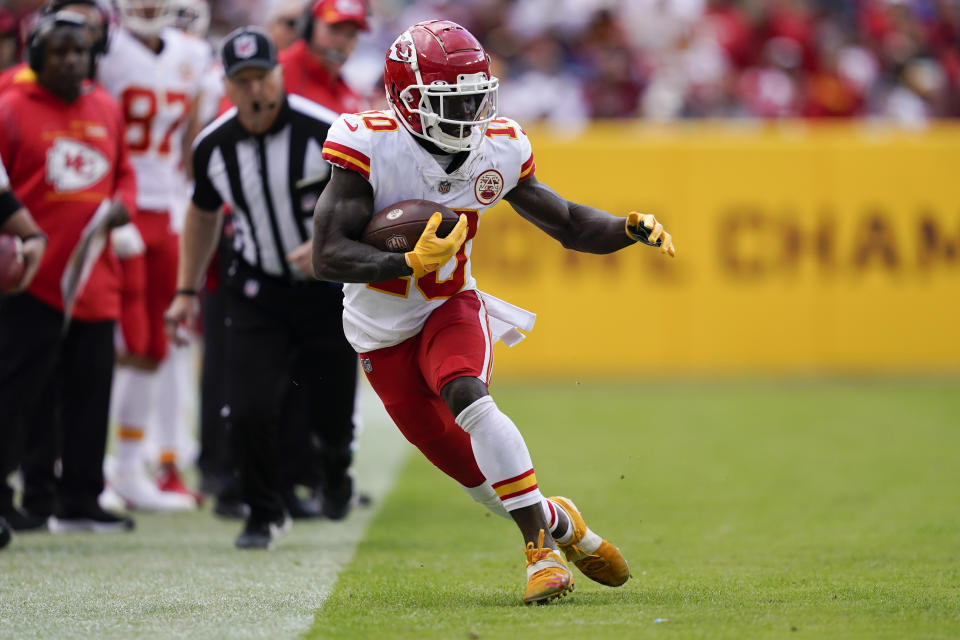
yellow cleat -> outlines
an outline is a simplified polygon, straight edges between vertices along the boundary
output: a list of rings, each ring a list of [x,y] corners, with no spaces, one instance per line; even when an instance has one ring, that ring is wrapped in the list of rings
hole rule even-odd
[[[528,542],[525,551],[526,558],[527,586],[523,599],[526,604],[538,603],[544,604],[555,598],[563,596],[574,588],[574,576],[557,550],[543,547],[544,532],[541,528],[536,549],[533,542]]]
[[[614,587],[623,585],[631,575],[626,561],[619,549],[590,530],[579,511],[572,501],[567,498],[557,496],[548,499],[563,510],[569,518],[573,531],[573,538],[566,544],[557,543],[568,561],[574,563],[585,576],[601,584]]]

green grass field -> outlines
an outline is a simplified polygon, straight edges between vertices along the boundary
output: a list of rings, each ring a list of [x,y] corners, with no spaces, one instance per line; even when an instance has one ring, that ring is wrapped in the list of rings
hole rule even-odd
[[[127,536],[20,536],[0,556],[0,638],[129,637],[402,638],[772,638],[958,638],[960,630],[960,380],[900,382],[617,384],[494,385],[497,402],[518,423],[531,449],[542,490],[575,498],[591,527],[621,547],[630,562],[634,577],[621,589],[608,589],[579,576],[574,594],[546,607],[524,607],[522,541],[511,523],[488,514],[417,455],[409,455],[390,493],[391,470],[407,447],[387,428],[372,424],[364,435],[358,462],[361,481],[378,498],[376,511],[355,511],[346,523],[301,525],[270,554],[243,554],[229,547],[238,527],[201,515],[140,517],[138,533]]]

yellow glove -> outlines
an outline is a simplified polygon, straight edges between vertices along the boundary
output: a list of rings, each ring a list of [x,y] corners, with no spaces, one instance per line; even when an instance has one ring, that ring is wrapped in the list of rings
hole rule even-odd
[[[633,240],[651,246],[659,246],[662,253],[666,253],[672,257],[676,256],[671,234],[665,231],[662,224],[658,222],[653,214],[641,214],[637,212],[631,212],[627,215],[625,226],[626,234]]]
[[[419,278],[438,269],[457,253],[465,241],[467,233],[467,219],[465,215],[461,214],[457,223],[453,229],[445,238],[436,237],[436,231],[442,220],[441,212],[435,212],[431,217],[413,250],[405,254],[405,259],[407,263],[413,270],[414,277]]]

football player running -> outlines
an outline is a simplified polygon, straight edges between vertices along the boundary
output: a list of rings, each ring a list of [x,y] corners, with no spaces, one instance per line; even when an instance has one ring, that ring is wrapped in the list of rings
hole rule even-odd
[[[615,546],[589,529],[574,502],[564,497],[542,496],[528,449],[520,432],[489,395],[493,342],[517,336],[510,328],[532,326],[530,314],[477,290],[470,268],[470,252],[481,214],[503,198],[520,214],[570,250],[605,254],[642,242],[675,256],[672,238],[654,216],[632,212],[625,218],[566,200],[537,180],[531,145],[520,125],[497,114],[497,79],[491,75],[489,57],[474,36],[454,22],[435,20],[415,24],[397,38],[385,57],[385,87],[391,110],[342,115],[330,129],[322,154],[334,167],[332,178],[318,202],[314,218],[314,268],[318,278],[344,282],[344,328],[370,382],[401,432],[436,466],[461,484],[473,498],[499,515],[512,517],[524,537],[527,572],[524,602],[546,602],[573,589],[574,576],[567,563],[572,561],[588,578],[609,586],[621,586],[630,576],[626,560]],[[437,213],[411,252],[404,254],[383,252],[358,241],[371,214],[397,201],[419,197],[441,203],[462,214],[456,228],[443,239],[435,236]]]
[[[114,383],[115,406],[119,424],[116,463],[110,478],[113,490],[135,508],[166,511],[194,508],[194,500],[176,475],[176,438],[180,405],[178,382],[162,370],[176,365],[169,356],[162,315],[174,294],[182,213],[174,194],[184,191],[183,158],[193,132],[199,129],[197,110],[207,72],[213,63],[212,51],[208,43],[174,28],[176,8],[170,0],[118,0],[120,27],[113,35],[109,52],[101,58],[98,70],[99,82],[119,101],[126,123],[125,138],[137,176],[138,224],[115,232],[113,244],[123,262],[124,298],[121,326],[126,349]],[[162,447],[160,461],[165,491],[161,491],[145,472],[142,443],[155,411],[158,433],[152,434]]]

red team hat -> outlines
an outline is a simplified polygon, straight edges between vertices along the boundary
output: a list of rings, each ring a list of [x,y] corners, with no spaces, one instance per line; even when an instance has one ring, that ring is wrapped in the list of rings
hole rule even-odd
[[[321,19],[328,24],[334,24],[342,22],[351,22],[355,24],[362,30],[368,30],[366,11],[366,4],[364,0],[317,0],[313,6],[312,13],[315,18]]]

